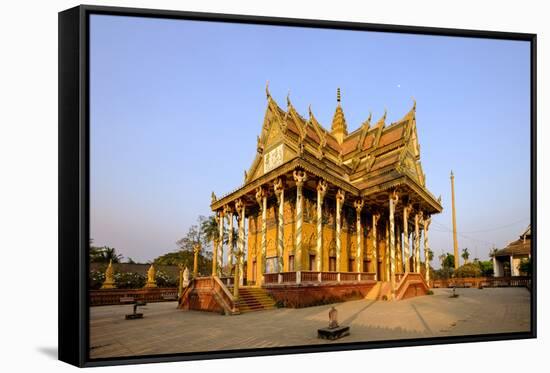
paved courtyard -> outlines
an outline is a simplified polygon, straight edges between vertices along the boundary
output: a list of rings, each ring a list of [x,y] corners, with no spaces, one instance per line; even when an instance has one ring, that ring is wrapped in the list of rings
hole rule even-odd
[[[279,309],[248,313],[236,316],[222,316],[218,314],[194,311],[183,311],[176,309],[176,302],[152,303],[138,309],[145,314],[144,319],[125,321],[124,315],[131,312],[131,306],[104,306],[91,308],[91,358],[206,351],[230,349],[262,348],[347,342],[388,340],[414,338],[528,331],[530,327],[530,292],[523,288],[487,288],[483,289],[457,289],[458,298],[450,298],[451,289],[434,289],[434,295],[418,297],[396,302],[360,300],[334,304],[338,311],[340,324],[351,326],[351,335],[337,341],[325,341],[317,338],[317,329],[328,325],[328,311],[332,305],[328,305],[298,309]]]

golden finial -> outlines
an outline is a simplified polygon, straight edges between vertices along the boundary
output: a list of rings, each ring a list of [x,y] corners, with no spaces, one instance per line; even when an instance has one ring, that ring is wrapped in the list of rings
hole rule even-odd
[[[308,109],[309,117],[311,118],[313,116],[311,106],[311,104],[309,104]]]
[[[454,174],[452,170],[451,169],[450,177],[453,178],[454,176]]]
[[[387,116],[387,108],[385,108],[384,111],[383,119],[385,122],[385,120]]]
[[[341,101],[341,91],[339,87],[337,89],[337,102],[340,103]]]
[[[290,95],[290,90],[289,88],[287,95],[286,100],[287,98],[287,106],[289,107],[291,106]]]
[[[267,80],[266,85],[266,89],[265,87],[266,93],[266,97],[269,98],[271,97],[269,90],[269,80]]]
[[[369,111],[369,115],[367,120],[370,124],[372,117],[372,113],[373,112]]]

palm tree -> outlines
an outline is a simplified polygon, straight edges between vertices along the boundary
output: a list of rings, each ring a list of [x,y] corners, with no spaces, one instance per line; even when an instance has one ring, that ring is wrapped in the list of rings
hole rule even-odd
[[[206,243],[212,243],[213,246],[217,242],[219,235],[219,229],[218,224],[214,215],[212,215],[207,218],[200,219],[200,231],[202,234],[203,238]]]
[[[468,250],[468,248],[466,248],[462,250],[462,252],[461,256],[464,260],[465,265],[467,263],[468,263],[469,256],[470,254]]]
[[[105,247],[102,248],[103,254],[103,260],[106,262],[120,263],[120,262],[123,258],[123,255],[119,254],[116,253],[116,249],[105,246]]]
[[[440,259],[441,267],[444,267],[444,263],[446,256],[446,254],[442,252],[442,254],[438,256],[439,261]]]

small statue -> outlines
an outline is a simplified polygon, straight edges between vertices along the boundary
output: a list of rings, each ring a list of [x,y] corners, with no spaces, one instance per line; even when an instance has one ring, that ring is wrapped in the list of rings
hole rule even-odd
[[[183,281],[186,283],[190,282],[189,281],[189,271],[187,267],[186,266],[183,272]]]
[[[105,272],[105,280],[101,287],[101,289],[112,289],[116,288],[114,278],[114,271],[112,265],[112,260],[110,260],[109,264]]]
[[[157,286],[155,279],[155,276],[156,272],[154,266],[154,264],[151,264],[151,265],[147,272],[147,282],[145,286],[147,288],[156,288]]]
[[[211,198],[211,202],[212,204],[216,202],[217,200],[217,198],[214,192],[212,190]]]
[[[336,328],[340,325],[338,325],[337,317],[338,313],[334,306],[332,307],[329,312],[329,328],[332,329]]]

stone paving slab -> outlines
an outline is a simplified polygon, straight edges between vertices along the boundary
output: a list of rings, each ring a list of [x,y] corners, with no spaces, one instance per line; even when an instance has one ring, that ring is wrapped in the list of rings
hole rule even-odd
[[[336,341],[317,339],[317,329],[328,325],[328,312],[332,305],[327,305],[297,309],[284,308],[250,313],[234,316],[224,316],[215,313],[177,310],[175,302],[151,303],[138,309],[146,315],[140,320],[124,320],[124,315],[132,312],[132,306],[110,306],[92,307],[90,312],[91,358],[98,358],[175,353],[306,345],[364,341],[374,341],[430,337],[513,332],[526,332],[530,330],[530,292],[523,288],[487,288],[483,289],[457,289],[458,298],[450,298],[451,289],[434,289],[434,295],[418,297],[395,302],[366,300],[358,300],[335,304],[338,311],[340,324],[351,326],[351,335]]]

